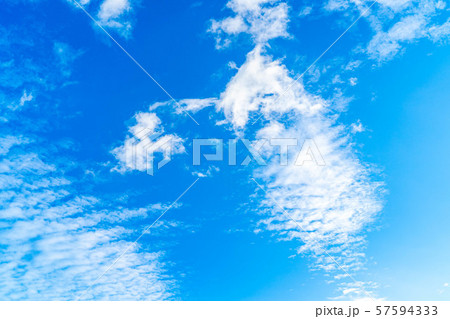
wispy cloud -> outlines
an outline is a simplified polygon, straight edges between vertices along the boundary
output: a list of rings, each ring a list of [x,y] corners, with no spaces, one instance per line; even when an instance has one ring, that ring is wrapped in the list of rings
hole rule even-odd
[[[79,6],[74,1],[88,10],[91,9],[96,10],[97,14],[96,14],[99,24],[103,27],[109,28],[116,31],[117,33],[126,38],[130,37],[133,27],[133,14],[134,8],[137,2],[136,0],[104,0],[100,2],[87,0],[66,0],[70,3],[77,7]]]
[[[427,0],[423,1],[403,0],[384,0],[378,2],[378,6],[372,9],[374,14],[368,16],[367,18],[375,34],[366,45],[365,53],[372,59],[380,63],[390,60],[403,53],[406,44],[412,43],[422,39],[429,38],[436,42],[446,39],[449,33],[446,22],[442,23],[440,16],[445,14],[447,11],[445,2],[441,0]],[[370,1],[364,2],[349,0],[330,0],[325,7],[328,11],[338,11],[354,9],[361,12]]]
[[[193,98],[189,99],[181,99],[176,103],[171,100],[163,102],[157,102],[149,106],[149,111],[155,111],[159,108],[165,106],[173,108],[177,114],[181,114],[187,112],[191,112],[195,113],[206,108],[215,106],[218,100],[217,98],[207,98],[203,99],[199,98]]]
[[[132,9],[132,3],[128,0],[105,0],[101,3],[99,11],[97,15],[100,20],[100,23],[105,26],[111,28],[118,30],[121,34],[125,36],[129,36],[132,26],[128,16]]]
[[[221,20],[211,20],[210,32],[216,35],[216,47],[219,48],[228,46],[231,43],[230,36],[235,36],[241,33],[246,33],[251,35],[253,40],[257,43],[264,43],[271,39],[279,37],[286,37],[289,35],[287,31],[287,23],[289,22],[288,13],[288,7],[286,3],[274,0],[253,0],[249,1],[235,0],[231,0],[227,3],[227,7],[233,11],[235,15]]]
[[[82,55],[81,50],[75,50],[69,45],[67,43],[56,41],[53,46],[53,50],[60,65],[61,72],[65,77],[69,77],[71,74],[72,65],[74,61]]]

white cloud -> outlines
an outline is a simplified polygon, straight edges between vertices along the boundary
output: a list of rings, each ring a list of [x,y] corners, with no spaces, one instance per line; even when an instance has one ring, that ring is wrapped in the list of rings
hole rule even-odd
[[[82,54],[80,50],[75,50],[69,45],[67,43],[56,41],[53,47],[54,54],[55,54],[59,63],[62,74],[68,78],[71,74],[71,68],[74,61]]]
[[[262,48],[258,47],[247,55],[245,63],[241,66],[236,74],[227,85],[226,89],[221,95],[217,108],[225,113],[225,115],[235,127],[242,128],[247,124],[250,112],[258,111],[266,96],[282,90],[281,86],[273,86],[282,75],[283,70],[280,66],[279,62],[271,62],[261,54]]]
[[[104,0],[100,6],[100,10],[98,14],[99,18],[103,20],[106,20],[113,19],[117,18],[127,11],[131,10],[131,6],[129,0]]]
[[[368,45],[367,52],[371,58],[381,61],[389,60],[396,56],[402,48],[402,42],[409,42],[422,37],[425,35],[425,28],[427,21],[423,15],[419,14],[420,15],[413,15],[405,17],[394,25],[389,31],[385,32],[381,31],[377,33]]]
[[[291,90],[287,90],[293,80],[289,77],[287,68],[278,61],[273,61],[260,46],[256,46],[255,49],[248,53],[246,61],[239,69],[236,75],[231,79],[217,104],[218,110],[223,111],[230,123],[237,129],[243,128],[248,122],[250,113],[258,111],[266,115],[272,113],[282,114],[294,110],[299,110],[314,113],[323,107],[312,96],[308,97],[303,87],[297,84]]]
[[[102,21],[107,22],[116,19],[126,12],[132,9],[129,0],[104,0],[100,6],[100,10],[99,11],[98,16]]]
[[[277,138],[295,138],[300,143],[289,150],[290,165],[282,166],[278,162],[279,155],[275,148],[266,146],[262,149],[270,164],[255,169],[251,174],[263,183],[268,195],[261,195],[259,230],[269,230],[282,240],[299,241],[298,253],[305,253],[316,257],[313,267],[337,274],[342,272],[329,256],[323,252],[322,247],[349,272],[354,273],[363,267],[365,259],[364,250],[365,242],[364,233],[368,226],[382,209],[383,183],[373,181],[372,168],[359,160],[351,139],[353,129],[336,123],[336,117],[331,115],[330,104],[319,96],[308,93],[300,82],[294,82],[290,71],[279,60],[275,60],[264,50],[264,43],[257,41],[255,47],[248,55],[217,100],[213,99],[218,112],[223,112],[225,119],[217,124],[227,123],[232,126],[237,134],[247,138],[256,134],[256,138],[270,139]],[[307,139],[313,140],[326,164],[317,165],[314,161],[306,161],[302,167],[294,165],[292,159],[297,155]],[[231,1],[228,6],[241,16],[240,12],[256,12],[265,4],[274,2],[268,1]],[[306,234],[279,210],[279,203],[291,217],[306,230]],[[254,126],[249,123],[261,115],[263,119]],[[358,295],[356,290],[352,293],[346,289],[346,296]],[[225,26],[219,24],[222,32],[226,32]],[[212,99],[205,99],[204,103],[208,105]],[[196,104],[204,105],[196,99]],[[277,36],[285,36],[284,32]]]
[[[287,31],[287,23],[289,22],[288,13],[288,7],[286,3],[273,0],[230,0],[226,5],[236,14],[232,17],[228,17],[221,20],[211,20],[210,32],[216,34],[216,44],[217,48],[225,47],[230,44],[230,40],[227,36],[235,36],[241,33],[247,33],[251,35],[255,43],[264,44],[271,39],[279,37],[286,37],[289,35]]]
[[[358,60],[354,60],[356,61],[350,61],[344,68],[344,70],[349,71],[353,71],[360,67],[362,63],[362,61]]]
[[[450,20],[449,18],[446,22],[440,25],[434,25],[429,28],[428,33],[430,38],[435,42],[445,41],[449,39],[450,37]]]
[[[412,0],[378,0],[379,3],[384,6],[396,12],[400,11],[404,9],[414,1]]]
[[[447,23],[440,24],[433,21],[440,21],[439,15],[445,14],[446,3],[441,0],[426,0],[422,1],[402,0],[380,0],[378,5],[372,7],[371,12],[366,18],[369,22],[375,34],[366,46],[365,53],[372,59],[381,63],[390,60],[403,53],[406,44],[413,43],[419,39],[428,38],[435,42],[439,42],[448,38],[449,33],[449,28]],[[340,11],[344,9],[348,11],[350,6],[356,8],[359,12],[363,12],[366,8],[367,4],[354,0],[330,0],[325,7],[328,11]]]
[[[99,11],[97,15],[100,20],[99,22],[103,25],[117,30],[125,37],[129,35],[131,31],[132,27],[131,23],[127,14],[132,11],[132,6],[129,0],[104,0],[100,6]]]
[[[360,133],[365,131],[366,130],[365,128],[360,121],[359,119],[357,122],[358,123],[352,123],[350,127],[351,128],[351,132],[354,133]]]
[[[360,10],[366,6],[371,4],[371,1],[348,0],[330,0],[326,2],[324,8],[329,11],[341,11],[348,10],[352,5],[360,9]],[[412,4],[415,0],[378,0],[378,5],[381,6],[382,10],[387,10],[397,12],[403,10]]]
[[[337,74],[333,77],[332,82],[334,84],[340,84],[344,83],[341,78],[339,74]]]
[[[211,107],[215,106],[218,100],[215,98],[206,98],[202,99],[183,99],[178,101],[178,104],[171,100],[163,102],[157,102],[149,106],[149,111],[154,111],[162,106],[167,107],[172,107],[178,115],[184,112],[191,112],[195,113],[205,108]]]
[[[28,94],[25,90],[21,98],[20,99],[20,103],[19,101],[20,106],[24,106],[25,103],[31,101],[32,101],[33,97],[32,93],[30,93]]]
[[[157,154],[161,154],[168,160],[170,155],[184,153],[185,149],[183,145],[183,141],[177,134],[164,134],[164,129],[158,116],[154,113],[148,113],[142,112],[135,115],[136,124],[128,129],[130,134],[122,145],[112,150],[112,153],[119,162],[119,166],[115,169],[123,173],[130,170],[147,171],[149,163],[149,157],[154,158]]]
[[[306,6],[299,12],[298,16],[303,17],[310,15],[313,9],[311,6]]]
[[[132,13],[137,0],[105,0],[99,1],[81,0],[77,0],[78,4],[86,8],[86,10],[97,10],[98,23],[104,27],[113,29],[116,31],[122,36],[126,38],[130,36],[133,27],[132,22]],[[79,6],[71,0],[66,0],[71,4],[77,8],[79,8]]]
[[[364,245],[364,239],[361,234],[367,225],[371,223],[382,208],[380,200],[381,184],[371,181],[371,171],[368,166],[360,162],[351,146],[345,127],[338,125],[323,112],[315,115],[301,114],[291,116],[290,124],[283,124],[272,119],[270,124],[259,130],[258,138],[296,138],[299,142],[298,147],[292,147],[289,154],[290,162],[289,166],[281,166],[278,161],[278,152],[267,152],[272,160],[268,166],[255,170],[255,177],[264,181],[268,194],[261,207],[266,208],[269,216],[260,222],[270,230],[276,232],[283,238],[290,240],[299,240],[304,242],[298,252],[314,253],[318,257],[316,266],[327,271],[340,271],[339,267],[323,252],[322,248],[329,251],[340,264],[348,271],[360,270],[364,257],[361,249]],[[313,139],[326,165],[319,165],[314,160],[301,166],[294,165],[295,156],[299,153],[305,139]],[[298,223],[294,223],[281,212],[278,204]],[[303,232],[297,224],[301,225],[307,233]],[[277,126],[276,130],[271,128]]]
[[[19,110],[28,102],[32,101],[33,99],[34,98],[32,93],[27,93],[27,90],[24,90],[19,100],[11,103],[8,107],[10,110],[15,111]]]
[[[26,144],[30,142],[29,139],[25,138],[21,136],[14,136],[10,135],[8,136],[0,137],[0,155],[4,155],[8,153],[11,148],[17,145],[19,145]]]
[[[179,101],[179,106],[177,106],[176,111],[176,112],[180,114],[183,112],[197,112],[205,108],[215,106],[217,102],[217,98],[208,98],[204,99],[183,99]]]
[[[127,223],[135,219],[151,218],[165,209],[164,205],[155,205],[138,209],[126,209],[111,203],[111,208],[103,201],[94,197],[81,195],[74,184],[65,178],[56,164],[49,164],[36,153],[29,153],[26,148],[20,146],[24,143],[23,138],[9,138],[0,140],[3,158],[0,162],[0,211],[1,221],[0,244],[2,245],[0,271],[0,295],[3,300],[73,300],[80,296],[138,235]],[[142,250],[138,244],[131,249],[122,258],[82,299],[110,300],[143,299],[155,300],[171,298],[173,282],[165,276],[162,251],[151,252]]]
[[[200,171],[194,171],[192,174],[192,175],[203,178],[204,177],[210,177],[214,175],[216,173],[220,171],[220,170],[218,167],[214,166],[209,166],[208,169]]]
[[[334,298],[330,298],[333,300],[350,300],[354,301],[363,302],[384,301],[384,298],[377,298],[369,293],[378,288],[378,284],[374,282],[366,282],[358,281],[356,282],[346,282],[338,284],[338,290],[340,295]]]

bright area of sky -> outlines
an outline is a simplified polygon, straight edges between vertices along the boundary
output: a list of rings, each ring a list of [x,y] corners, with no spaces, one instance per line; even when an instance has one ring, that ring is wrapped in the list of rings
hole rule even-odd
[[[348,0],[302,1],[250,0],[211,1],[69,0],[5,0],[0,11],[0,248],[0,299],[7,300],[347,300],[371,298],[394,300],[443,300],[450,298],[449,212],[450,102],[450,37],[449,2],[441,0],[381,0],[377,2]],[[259,165],[254,159],[247,165],[228,166],[228,161],[201,161],[201,165],[192,165],[193,140],[203,138],[228,139],[297,139],[300,145],[289,147],[288,160],[293,159],[305,141],[314,141],[326,165],[319,165],[313,158],[304,165],[280,165],[278,150],[265,145],[260,149],[268,165]],[[147,155],[143,146],[158,142],[139,134],[144,129],[172,142],[172,160],[149,176],[146,172]],[[105,32],[109,33],[154,79],[150,78]],[[239,143],[238,164],[250,153]],[[157,162],[165,156],[161,150],[154,154]],[[126,159],[135,156],[133,165]]]

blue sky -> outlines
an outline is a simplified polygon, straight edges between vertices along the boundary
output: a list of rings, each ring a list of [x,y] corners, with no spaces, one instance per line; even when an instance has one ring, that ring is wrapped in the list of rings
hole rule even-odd
[[[450,27],[448,1],[387,0],[377,1],[330,0],[325,2],[260,0],[200,1],[86,0],[78,2],[96,21],[97,25],[73,1],[7,0],[0,11],[0,229],[0,296],[2,300],[346,300],[371,298],[391,300],[445,300],[449,298],[449,176],[448,164],[450,141],[448,126]],[[313,160],[301,166],[279,164],[279,153],[265,144],[260,150],[268,164],[228,165],[228,161],[202,161],[200,166],[193,165],[193,140],[210,138],[227,140],[237,138],[251,141],[295,138],[300,144],[289,149],[288,160],[294,160],[304,142],[313,140],[326,165]],[[146,172],[146,154],[141,144],[158,142],[138,135],[144,129],[172,142],[172,160],[149,176]],[[103,32],[108,32],[161,85],[162,89]],[[249,153],[239,141],[238,159],[240,163]],[[135,152],[135,166],[128,163],[130,153]],[[161,148],[155,155],[156,163],[164,157]],[[215,149],[204,147],[205,154]]]

